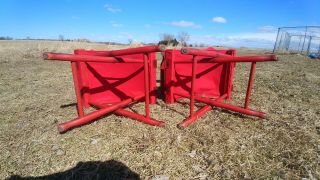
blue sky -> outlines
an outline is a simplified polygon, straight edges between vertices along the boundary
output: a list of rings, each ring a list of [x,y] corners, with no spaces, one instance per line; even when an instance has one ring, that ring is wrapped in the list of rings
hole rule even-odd
[[[187,0],[183,1],[173,0],[162,0],[160,1],[142,0],[42,0],[0,0],[0,36],[10,36],[16,38],[24,38],[28,36],[32,38],[57,38],[60,34],[67,38],[86,38],[95,41],[114,41],[126,43],[130,39],[145,42],[158,42],[160,33],[167,33],[176,34],[182,31],[187,32],[191,35],[190,43],[202,43],[219,45],[238,46],[242,46],[271,47],[275,39],[277,27],[288,26],[320,25],[320,0],[255,0],[239,0],[235,1],[229,0]]]

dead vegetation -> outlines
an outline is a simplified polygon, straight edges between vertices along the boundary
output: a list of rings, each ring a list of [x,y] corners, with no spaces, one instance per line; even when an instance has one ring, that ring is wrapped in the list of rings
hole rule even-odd
[[[320,61],[294,55],[280,55],[279,62],[258,63],[253,93],[251,107],[268,113],[268,119],[261,120],[217,109],[211,111],[192,126],[182,131],[175,127],[188,113],[187,104],[183,103],[167,105],[161,100],[151,107],[153,117],[166,121],[167,125],[165,128],[152,127],[126,118],[109,115],[93,123],[60,135],[56,128],[57,123],[76,117],[75,100],[69,63],[63,62],[50,62],[41,60],[41,54],[46,51],[69,52],[76,48],[97,49],[115,49],[119,47],[77,42],[0,41],[0,147],[1,151],[0,162],[0,180],[14,175],[27,176],[41,176],[67,170],[75,166],[80,162],[118,160],[140,175],[141,179],[149,179],[157,175],[174,179],[261,179],[272,178],[281,179],[320,178]],[[233,103],[243,103],[250,64],[237,64],[233,97]],[[263,51],[239,49],[238,55],[264,53]],[[138,112],[143,113],[143,104],[138,104],[132,108]]]

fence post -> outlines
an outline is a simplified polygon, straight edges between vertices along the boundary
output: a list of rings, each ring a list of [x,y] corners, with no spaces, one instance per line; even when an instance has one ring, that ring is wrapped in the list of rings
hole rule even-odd
[[[275,53],[277,44],[278,43],[278,39],[280,30],[280,28],[278,28],[277,36],[276,39],[273,51],[273,53]]]
[[[319,44],[318,53],[318,57],[320,57],[320,42]]]
[[[301,38],[299,38],[299,42],[297,50],[298,53],[299,51],[301,42],[302,36],[298,36]]]
[[[305,32],[304,39],[301,51],[300,53],[302,53],[304,48],[306,36],[307,34],[307,25],[305,28]]]
[[[305,55],[309,55],[310,48],[312,40],[312,35],[311,37],[310,35],[309,40],[307,51],[307,54]]]
[[[284,47],[287,52],[289,50],[290,38],[290,34],[287,32],[286,31],[284,45],[286,47]]]

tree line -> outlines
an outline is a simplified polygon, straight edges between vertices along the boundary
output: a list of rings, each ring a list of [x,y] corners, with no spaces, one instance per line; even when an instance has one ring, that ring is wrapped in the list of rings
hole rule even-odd
[[[169,45],[173,46],[177,46],[179,44],[183,46],[187,46],[189,44],[187,44],[190,38],[190,35],[186,32],[179,32],[176,36],[172,34],[168,33],[166,33],[160,34],[160,40],[158,44]]]
[[[0,40],[13,40],[13,38],[8,36],[0,36]]]

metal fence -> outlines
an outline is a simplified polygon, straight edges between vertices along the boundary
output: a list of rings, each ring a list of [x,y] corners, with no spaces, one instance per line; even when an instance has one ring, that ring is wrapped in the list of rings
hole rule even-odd
[[[302,27],[284,27],[278,28],[278,32],[276,41],[273,52],[276,53],[298,53],[303,54],[309,56],[307,55],[313,54],[319,57],[320,55],[320,26],[304,26]]]

